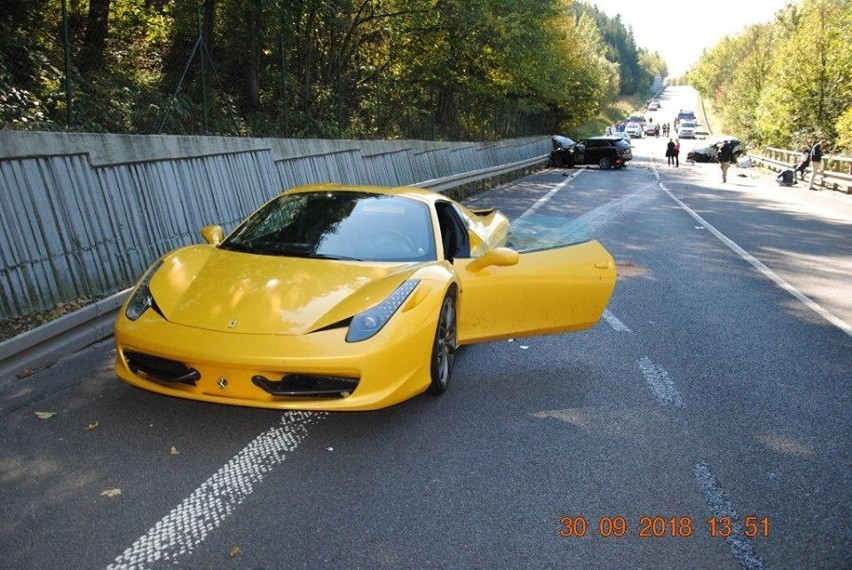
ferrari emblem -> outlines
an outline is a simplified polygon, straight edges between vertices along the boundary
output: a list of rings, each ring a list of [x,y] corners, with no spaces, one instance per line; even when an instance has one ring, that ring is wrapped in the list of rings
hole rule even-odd
[[[230,330],[231,329],[235,328],[238,323],[238,321],[236,320],[232,320],[228,322],[227,326]]]
[[[225,377],[221,376],[220,376],[217,383],[219,388],[221,389],[225,389],[227,387],[228,383],[227,379]]]

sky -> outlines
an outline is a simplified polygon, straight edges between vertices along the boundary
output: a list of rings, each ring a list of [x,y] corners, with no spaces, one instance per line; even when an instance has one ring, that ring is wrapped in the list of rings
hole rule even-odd
[[[726,35],[736,35],[749,25],[772,22],[776,12],[787,4],[789,0],[588,0],[611,18],[620,13],[622,23],[627,27],[632,27],[637,47],[658,52],[667,63],[670,77],[676,77],[688,71],[698,59],[704,49],[711,48]]]

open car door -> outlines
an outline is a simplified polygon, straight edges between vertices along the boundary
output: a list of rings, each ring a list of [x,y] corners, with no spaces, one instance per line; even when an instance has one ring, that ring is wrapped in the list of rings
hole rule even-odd
[[[503,247],[492,250],[477,258],[456,258],[453,263],[462,286],[459,300],[458,337],[459,345],[514,337],[548,334],[589,328],[599,321],[614,289],[616,278],[614,259],[599,242],[589,239],[587,231],[580,224],[566,223],[565,219],[531,216],[513,223],[508,243],[518,254]]]

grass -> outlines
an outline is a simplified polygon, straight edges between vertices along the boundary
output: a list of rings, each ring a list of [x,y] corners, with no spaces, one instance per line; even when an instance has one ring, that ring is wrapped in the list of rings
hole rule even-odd
[[[718,135],[725,134],[724,128],[724,124],[720,116],[716,112],[714,108],[713,103],[709,100],[702,98],[702,104],[706,117],[706,125],[713,135]]]
[[[645,100],[637,96],[621,97],[601,108],[597,116],[590,120],[580,124],[571,135],[571,138],[580,139],[592,136],[598,136],[603,135],[607,127],[611,126],[643,108]]]

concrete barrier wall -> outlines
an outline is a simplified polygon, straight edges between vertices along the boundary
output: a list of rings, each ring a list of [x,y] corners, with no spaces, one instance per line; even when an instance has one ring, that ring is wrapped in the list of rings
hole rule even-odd
[[[106,295],[130,286],[151,262],[170,249],[200,241],[198,229],[213,222],[230,230],[253,209],[283,189],[305,183],[330,182],[349,184],[405,185],[523,160],[550,152],[550,137],[536,137],[488,143],[456,143],[425,141],[374,141],[113,135],[0,131],[0,319],[48,310],[67,302]]]

